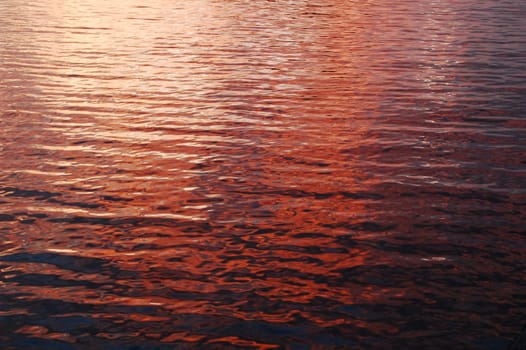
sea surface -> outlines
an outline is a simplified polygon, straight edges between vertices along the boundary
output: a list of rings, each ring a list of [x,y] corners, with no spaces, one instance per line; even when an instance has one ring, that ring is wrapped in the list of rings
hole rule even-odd
[[[10,350],[69,349],[505,349],[526,322],[526,4],[524,0],[393,1],[311,0],[1,0],[0,5],[0,348]]]

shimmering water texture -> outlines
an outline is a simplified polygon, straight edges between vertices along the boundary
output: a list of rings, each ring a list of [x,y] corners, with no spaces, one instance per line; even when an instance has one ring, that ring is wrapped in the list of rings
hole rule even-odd
[[[526,322],[526,180],[526,2],[522,0],[395,1],[265,0],[1,0],[0,13],[0,348],[10,349],[505,349]]]

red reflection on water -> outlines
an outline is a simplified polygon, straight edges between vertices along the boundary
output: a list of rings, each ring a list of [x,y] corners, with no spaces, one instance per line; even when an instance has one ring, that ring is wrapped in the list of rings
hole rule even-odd
[[[0,173],[1,290],[6,301],[5,317],[21,317],[8,331],[18,336],[71,342],[88,340],[100,347],[107,341],[150,344],[189,343],[200,345],[272,349],[289,343],[334,345],[370,339],[397,337],[403,342],[440,333],[435,317],[457,329],[460,315],[483,321],[478,304],[468,311],[456,302],[467,295],[476,304],[485,302],[471,280],[494,280],[520,258],[521,250],[508,242],[519,239],[520,188],[521,151],[509,139],[513,129],[523,126],[519,119],[500,124],[504,108],[486,105],[484,113],[468,116],[486,99],[468,90],[474,85],[486,83],[474,76],[463,41],[470,42],[471,27],[457,27],[458,13],[450,5],[376,2],[292,1],[285,2],[197,1],[178,3],[156,0],[146,5],[138,1],[80,1],[31,4],[10,0],[1,5],[6,44],[0,47],[0,113],[4,122],[0,133],[2,166]],[[516,290],[511,281],[497,291],[489,287],[488,298],[511,300]],[[467,117],[493,120],[491,128],[473,126]],[[493,172],[482,172],[478,154],[485,154]],[[495,258],[489,246],[506,253]],[[499,195],[509,190],[517,195]]]

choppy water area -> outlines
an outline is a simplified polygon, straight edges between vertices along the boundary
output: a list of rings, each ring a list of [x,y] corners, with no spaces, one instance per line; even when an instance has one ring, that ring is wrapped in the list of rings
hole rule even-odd
[[[526,2],[518,0],[395,1],[131,0],[47,0],[37,1],[3,0],[0,4],[0,337],[3,349],[504,349],[525,323],[526,86]]]

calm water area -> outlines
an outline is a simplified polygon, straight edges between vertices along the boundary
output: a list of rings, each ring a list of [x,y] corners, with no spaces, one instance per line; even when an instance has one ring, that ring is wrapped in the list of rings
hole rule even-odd
[[[59,349],[505,349],[526,322],[526,2],[522,0],[395,1],[311,0],[0,0],[0,349]]]

